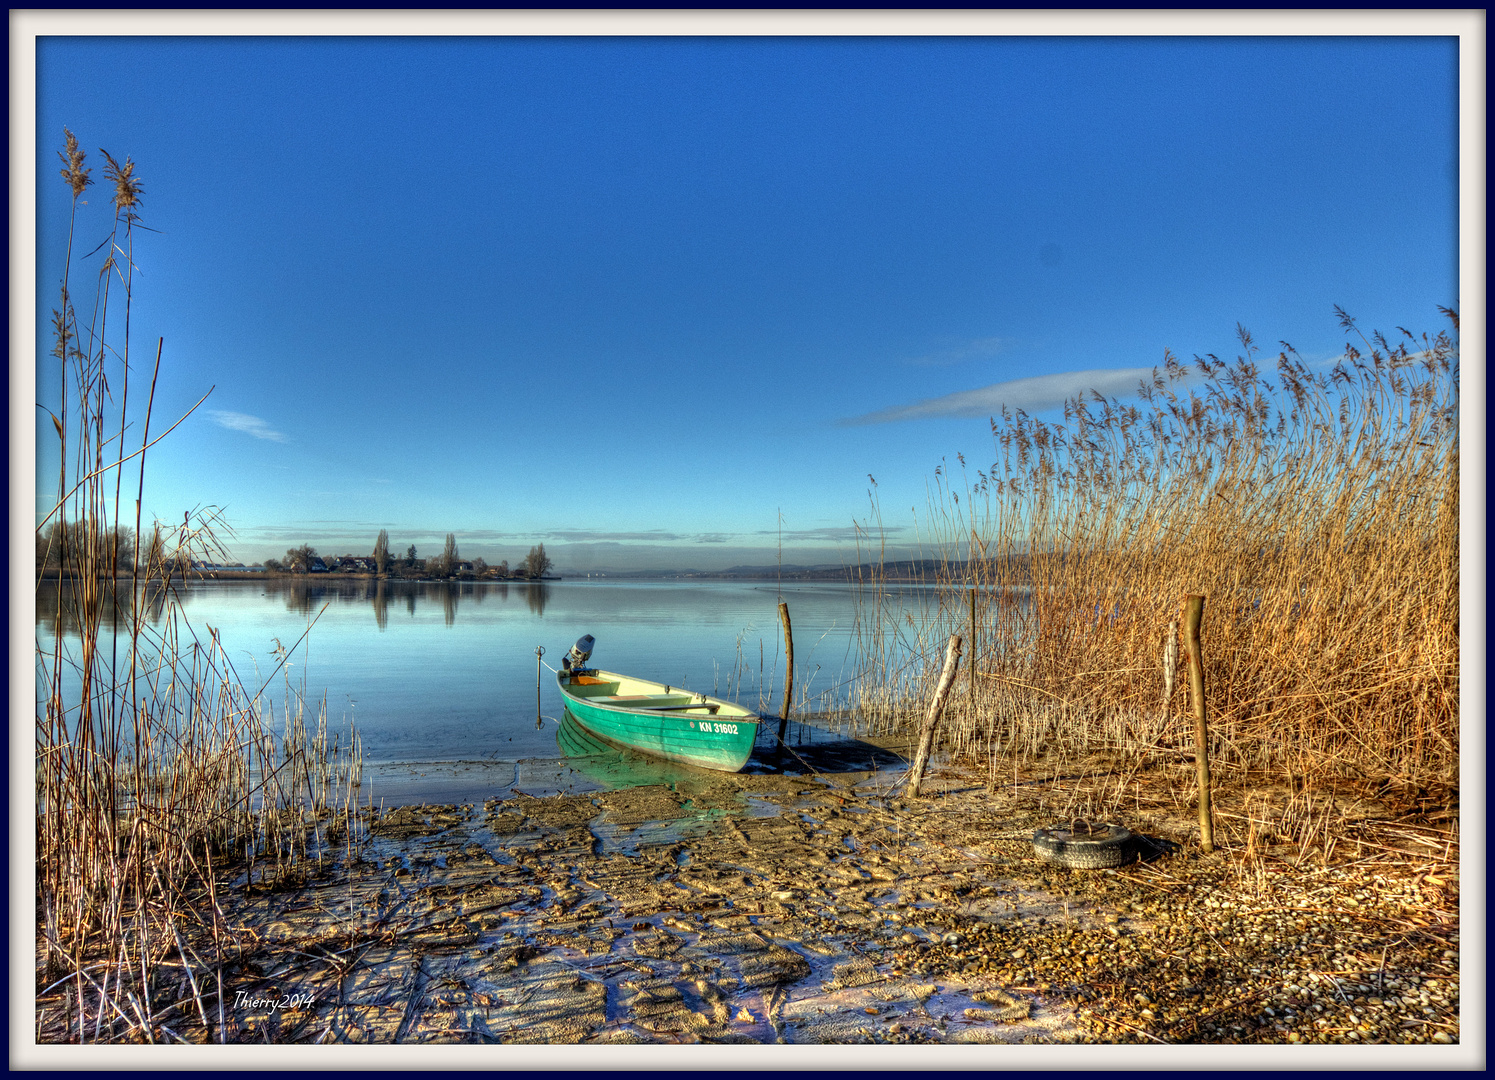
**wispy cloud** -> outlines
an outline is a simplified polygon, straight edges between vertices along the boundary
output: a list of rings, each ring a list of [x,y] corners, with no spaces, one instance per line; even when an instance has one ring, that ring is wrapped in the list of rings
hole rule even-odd
[[[694,535],[660,530],[634,531],[622,531],[579,529],[549,529],[537,534],[544,538],[568,543],[611,542],[646,542],[667,543],[694,540]]]
[[[1009,339],[990,337],[971,341],[962,345],[943,350],[933,352],[905,361],[911,365],[929,367],[951,366],[971,360],[989,358],[999,353],[1010,344]]]
[[[657,529],[640,531],[573,528],[558,528],[526,530],[474,529],[453,531],[458,542],[533,543],[537,541],[567,544],[660,544],[664,545],[701,543],[718,544],[739,538],[742,534],[723,532],[688,533]],[[441,534],[439,529],[396,524],[382,526],[390,529],[392,537],[396,532],[417,536]]]
[[[284,443],[291,441],[288,436],[270,427],[266,421],[256,416],[225,410],[207,410],[215,423],[224,428],[245,433],[259,439]]]
[[[1004,406],[1033,413],[1061,406],[1066,400],[1093,390],[1107,396],[1125,396],[1135,392],[1140,382],[1152,376],[1153,368],[1090,370],[1022,378],[924,400],[838,421],[841,426],[856,426],[941,417],[985,417],[997,415]]]
[[[855,525],[846,525],[797,530],[786,529],[781,532],[774,529],[762,529],[748,535],[767,538],[772,537],[781,537],[784,542],[795,544],[822,543],[852,543],[866,535],[866,530]],[[906,530],[903,525],[889,524],[882,528],[882,533],[887,536],[902,534]]]
[[[544,542],[567,576],[573,572],[714,569],[784,565],[839,565],[860,561],[867,534],[853,526],[824,526],[806,529],[768,529],[733,532],[721,531],[688,533],[665,530],[623,531],[564,529],[530,531],[485,529],[455,530],[455,536],[465,557],[480,555],[495,563],[504,557],[513,561],[536,542]],[[412,543],[425,556],[439,550],[446,529],[352,519],[307,519],[240,528],[234,537],[235,557],[249,561],[276,556],[284,549],[308,542],[322,554],[366,554],[371,548],[379,528],[388,528],[392,550],[402,553]],[[890,559],[915,558],[918,552],[903,540],[913,531],[904,526],[888,525],[880,538]]]

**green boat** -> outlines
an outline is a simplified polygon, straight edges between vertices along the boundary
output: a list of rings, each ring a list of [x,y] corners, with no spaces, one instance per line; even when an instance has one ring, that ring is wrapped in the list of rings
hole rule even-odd
[[[568,713],[584,730],[609,745],[707,769],[737,773],[746,764],[756,740],[759,715],[739,705],[669,685],[586,667],[595,640],[587,634],[568,652],[556,677]]]

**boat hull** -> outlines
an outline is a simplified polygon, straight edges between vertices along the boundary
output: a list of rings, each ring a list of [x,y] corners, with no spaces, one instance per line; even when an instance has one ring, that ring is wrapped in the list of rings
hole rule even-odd
[[[590,671],[579,677],[563,671],[557,675],[566,710],[580,727],[608,745],[697,767],[726,772],[739,772],[750,757],[757,734],[758,716],[736,704],[659,684],[600,671]]]

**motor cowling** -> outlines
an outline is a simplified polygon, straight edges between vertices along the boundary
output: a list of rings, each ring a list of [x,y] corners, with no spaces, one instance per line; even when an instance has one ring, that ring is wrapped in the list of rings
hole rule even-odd
[[[595,643],[594,636],[587,634],[578,639],[565,656],[563,663],[565,667],[574,669],[583,667],[591,656]]]

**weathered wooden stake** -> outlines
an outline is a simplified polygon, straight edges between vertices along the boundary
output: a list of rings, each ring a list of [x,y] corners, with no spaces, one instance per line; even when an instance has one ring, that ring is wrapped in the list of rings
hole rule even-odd
[[[962,643],[960,635],[952,635],[949,642],[944,663],[935,694],[923,725],[913,767],[910,774],[908,793],[910,797],[917,797],[933,743],[934,733],[950,690],[956,678]]]
[[[1195,718],[1196,761],[1199,792],[1199,815],[1201,834],[1201,848],[1206,855],[1212,853],[1213,849],[1208,752],[1207,712],[1200,634],[1205,597],[1201,595],[1188,595],[1185,600],[1184,621],[1184,644],[1186,648],[1191,701]]]
[[[977,588],[972,586],[970,592],[970,629],[971,661],[968,667],[969,703],[974,716],[977,675],[977,650],[978,646],[977,627]]]
[[[784,630],[785,640],[786,668],[784,689],[781,706],[781,715],[776,748],[776,756],[782,753],[791,706],[794,669],[794,660],[791,623],[787,603],[782,601],[778,605],[779,614]]]
[[[1175,691],[1179,651],[1178,641],[1179,629],[1179,621],[1175,618],[1169,624],[1163,639],[1163,664],[1164,686],[1162,705],[1165,712],[1171,703]]]

